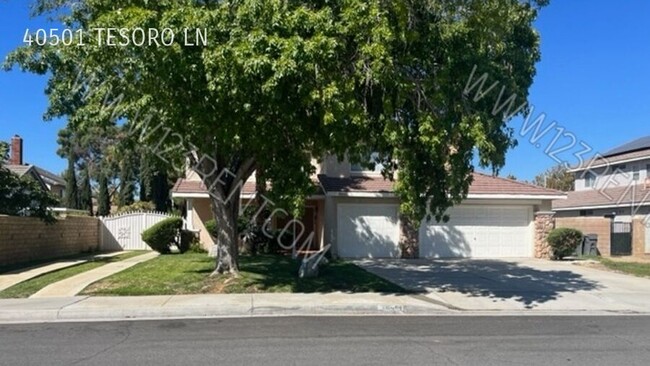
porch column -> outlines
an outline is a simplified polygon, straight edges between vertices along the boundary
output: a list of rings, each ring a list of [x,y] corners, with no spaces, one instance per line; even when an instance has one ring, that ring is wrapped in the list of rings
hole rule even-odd
[[[555,213],[550,211],[540,211],[535,213],[535,219],[534,223],[535,229],[534,240],[535,258],[546,259],[550,259],[552,255],[552,251],[547,239],[548,235],[555,227],[555,221],[554,217]]]
[[[400,218],[400,233],[399,244],[401,251],[401,257],[405,259],[414,259],[419,258],[419,227],[415,225],[408,219],[402,216]]]
[[[194,217],[193,199],[187,199],[186,204],[187,211],[186,216],[186,229],[192,231],[194,230],[193,215]]]

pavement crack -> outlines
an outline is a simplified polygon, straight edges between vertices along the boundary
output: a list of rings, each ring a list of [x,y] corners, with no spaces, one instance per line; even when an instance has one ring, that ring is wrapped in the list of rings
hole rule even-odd
[[[79,299],[69,304],[67,304],[63,306],[57,310],[56,319],[61,319],[60,316],[61,311],[73,305],[75,305],[88,299],[89,299],[89,295],[85,297],[79,298]]]

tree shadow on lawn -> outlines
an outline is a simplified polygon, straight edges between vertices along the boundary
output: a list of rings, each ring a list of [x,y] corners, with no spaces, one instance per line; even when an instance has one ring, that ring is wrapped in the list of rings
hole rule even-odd
[[[240,256],[240,263],[241,278],[234,281],[226,288],[226,292],[280,292],[303,293],[325,293],[335,291],[352,292],[403,293],[410,292],[380,277],[370,273],[349,262],[341,261],[332,261],[321,268],[319,276],[312,278],[298,278],[298,272],[301,261],[291,259],[290,257],[278,255],[259,255],[255,256]]]
[[[474,297],[487,297],[495,302],[510,299],[521,303],[527,308],[533,308],[540,304],[555,300],[563,293],[575,293],[581,291],[593,291],[603,287],[596,282],[586,279],[581,275],[568,270],[541,270],[520,265],[514,262],[494,260],[363,260],[355,262],[369,271],[411,290],[423,293],[432,291],[439,292],[455,292]]]

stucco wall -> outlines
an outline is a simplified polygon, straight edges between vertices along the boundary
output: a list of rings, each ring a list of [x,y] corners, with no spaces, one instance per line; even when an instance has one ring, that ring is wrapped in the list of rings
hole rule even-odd
[[[603,187],[610,188],[621,187],[625,187],[631,184],[641,184],[648,177],[649,177],[647,168],[650,163],[650,159],[645,159],[645,160],[623,163],[621,163],[627,167],[619,170],[614,167],[622,165],[619,163],[612,163],[611,166],[591,169],[592,173],[597,174],[596,187],[599,189]],[[575,173],[576,178],[575,183],[575,190],[577,191],[589,189],[593,189],[590,187],[586,187],[586,185],[584,177],[585,171],[580,171]],[[634,167],[639,173],[639,179],[634,182],[633,177]]]
[[[204,224],[213,218],[211,207],[210,199],[206,198],[200,198],[198,199],[192,199],[193,214],[192,217],[192,225],[194,230],[199,230],[199,239],[204,249],[209,250],[213,247],[214,243]]]
[[[18,264],[32,261],[53,259],[85,252],[96,251],[99,247],[99,220],[91,217],[69,217],[57,220],[54,224],[48,225],[35,218],[0,216],[0,265]]]

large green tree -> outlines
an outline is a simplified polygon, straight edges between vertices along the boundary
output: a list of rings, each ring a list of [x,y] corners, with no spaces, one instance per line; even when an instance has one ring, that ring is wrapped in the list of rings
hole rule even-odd
[[[80,171],[81,179],[79,193],[79,201],[80,209],[86,210],[90,216],[94,215],[93,203],[92,198],[92,179],[90,171],[88,164],[83,164]]]
[[[533,183],[540,186],[567,192],[574,190],[575,175],[569,171],[565,165],[559,164],[548,169],[534,178]]]
[[[127,158],[122,159],[120,166],[120,173],[119,177],[120,181],[119,196],[119,207],[128,206],[134,203],[135,196],[136,190],[136,178],[134,162],[127,154]]]
[[[35,180],[28,176],[20,177],[4,167],[4,163],[8,158],[9,144],[0,140],[0,215],[27,216],[37,217],[49,223],[56,221],[54,217],[49,209],[57,204],[57,200]]]
[[[21,48],[9,56],[8,66],[19,64],[23,69],[49,75],[48,94],[51,102],[46,116],[67,115],[71,124],[105,125],[128,120],[141,143],[168,160],[183,161],[180,151],[199,172],[211,195],[213,213],[218,224],[216,273],[238,272],[237,220],[241,185],[259,166],[264,167],[264,177],[271,185],[270,196],[289,210],[298,213],[311,189],[312,158],[332,154],[358,161],[374,151],[386,177],[395,178],[403,216],[411,225],[426,217],[445,219],[446,210],[467,196],[476,153],[480,165],[497,170],[504,165],[506,151],[516,143],[505,119],[526,109],[503,110],[502,105],[517,106],[526,100],[539,58],[539,37],[531,25],[544,1],[502,0],[366,0],[293,1],[279,0],[157,0],[80,0],[70,9],[64,0],[39,0],[35,8],[38,15],[50,12],[61,14],[66,25],[83,31],[85,47],[35,46]],[[100,45],[96,28],[172,29],[178,37],[170,47],[125,45],[121,47]],[[467,93],[470,77],[486,72],[504,91]],[[209,43],[191,47],[183,41],[183,29],[207,29]]]
[[[66,185],[63,200],[65,207],[72,209],[81,209],[78,181],[77,178],[77,163],[79,156],[79,152],[80,148],[79,144],[79,140],[71,128],[65,128],[59,131],[57,141],[59,145],[59,148],[57,152],[60,156],[66,158],[68,162],[68,166],[63,175]]]
[[[105,173],[100,171],[98,177],[97,213],[98,216],[106,216],[110,215],[111,207],[111,202],[109,190],[109,184],[108,179]]]

